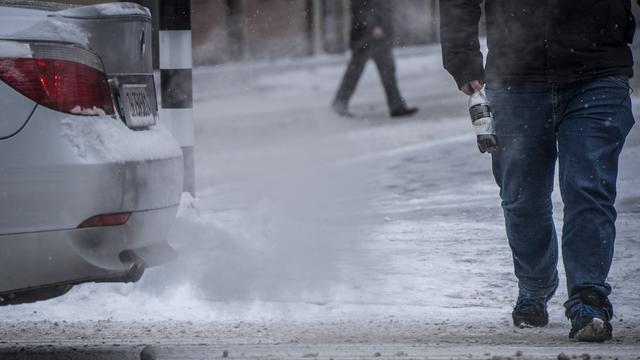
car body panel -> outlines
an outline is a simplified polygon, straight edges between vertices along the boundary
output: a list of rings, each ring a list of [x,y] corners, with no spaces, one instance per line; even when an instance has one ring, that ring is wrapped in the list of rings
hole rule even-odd
[[[0,234],[67,229],[75,228],[90,216],[128,211],[148,210],[176,205],[179,201],[182,188],[182,153],[174,138],[165,130],[159,128],[142,133],[130,130],[118,120],[107,117],[88,117],[63,114],[50,109],[38,106],[29,122],[20,133],[8,139],[0,141]],[[101,133],[109,131],[111,135],[99,137]],[[109,145],[100,142],[111,141]]]
[[[133,251],[147,267],[165,262],[176,255],[167,244],[165,238],[177,211],[177,206],[134,213],[125,225],[102,228],[79,229],[44,232],[33,232],[26,234],[0,235],[0,243],[3,249],[0,253],[0,268],[12,271],[0,271],[0,295],[39,287],[61,284],[76,284],[81,282],[119,280],[129,272],[134,264],[123,262],[120,255],[125,251]]]
[[[0,80],[0,94],[3,94],[0,98],[0,108],[3,112],[1,121],[0,122],[0,139],[4,139],[15,135],[26,123],[35,109],[37,104],[29,99],[25,97]],[[2,53],[0,50],[0,58],[2,57]]]

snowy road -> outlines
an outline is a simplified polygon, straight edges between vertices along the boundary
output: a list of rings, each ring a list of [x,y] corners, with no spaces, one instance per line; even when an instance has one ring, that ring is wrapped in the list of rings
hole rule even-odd
[[[422,107],[419,116],[404,120],[387,119],[382,90],[372,66],[368,68],[353,103],[354,119],[340,119],[327,110],[341,73],[344,58],[322,58],[204,68],[196,71],[198,199],[185,198],[177,223],[170,236],[181,255],[177,261],[162,268],[149,270],[140,283],[131,285],[86,285],[75,288],[66,297],[32,305],[0,308],[0,358],[135,359],[144,345],[155,344],[159,359],[213,359],[217,358],[254,359],[310,358],[329,359],[393,358],[406,359],[443,358],[557,358],[559,354],[636,360],[640,355],[640,204],[640,129],[633,130],[623,156],[619,186],[619,231],[614,264],[610,278],[616,310],[614,341],[600,345],[575,344],[566,337],[570,328],[563,314],[564,286],[550,303],[550,327],[524,331],[510,326],[510,313],[517,291],[496,188],[491,176],[489,158],[478,154],[466,115],[465,100],[442,69],[436,47],[401,50],[399,65],[400,84],[410,104]],[[561,221],[561,201],[555,193],[556,220]]]

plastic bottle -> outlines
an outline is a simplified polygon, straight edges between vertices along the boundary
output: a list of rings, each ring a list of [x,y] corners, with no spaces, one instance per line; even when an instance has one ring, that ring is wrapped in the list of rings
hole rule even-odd
[[[477,136],[477,141],[478,147],[481,153],[492,153],[498,150],[498,142],[494,126],[492,113],[483,88],[480,90],[476,91],[470,96],[469,103],[469,110],[473,126]]]

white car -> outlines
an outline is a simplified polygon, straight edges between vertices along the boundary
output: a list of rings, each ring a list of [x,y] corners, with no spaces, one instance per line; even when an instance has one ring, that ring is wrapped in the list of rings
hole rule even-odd
[[[151,55],[151,18],[147,9],[135,4],[119,3],[88,6],[73,6],[34,1],[0,0],[0,305],[24,303],[62,295],[74,285],[85,282],[128,282],[138,280],[146,267],[162,264],[176,255],[165,239],[177,212],[182,191],[183,161],[181,149],[170,133],[157,124],[158,114]]]

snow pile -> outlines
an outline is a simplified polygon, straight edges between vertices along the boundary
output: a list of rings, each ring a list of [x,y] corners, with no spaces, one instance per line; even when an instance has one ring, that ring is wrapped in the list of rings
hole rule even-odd
[[[73,19],[91,19],[111,17],[123,17],[140,16],[151,17],[150,11],[144,7],[134,3],[107,3],[103,4],[96,4],[77,7],[73,7],[57,12],[52,16],[67,17]]]
[[[75,25],[54,17],[50,17],[45,20],[38,22],[27,28],[11,34],[12,37],[23,39],[32,39],[42,41],[59,41],[72,43],[87,46],[89,42],[89,35],[86,31]]]
[[[83,108],[79,106],[75,106],[75,107],[71,109],[71,113],[74,114],[78,115],[95,116],[106,116],[106,114],[104,110],[96,107],[95,106],[91,108]]]
[[[99,161],[119,162],[179,157],[182,155],[180,148],[171,134],[163,126],[155,126],[148,130],[142,131],[133,131],[120,121],[108,116],[96,116],[86,117],[78,116],[64,119],[60,122],[60,130],[62,135],[69,143],[78,157],[92,162],[95,158]],[[97,112],[89,110],[92,114]]]
[[[140,15],[151,16],[150,11],[146,8],[136,4],[130,3],[110,3],[106,4],[98,4],[93,6],[99,11],[100,15],[107,16],[119,16],[136,15]]]
[[[0,41],[0,57],[5,58],[31,58],[32,56],[31,48],[28,44],[19,42],[11,41]]]

